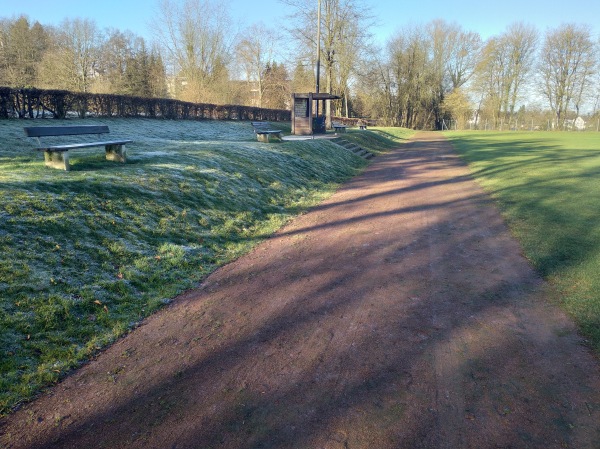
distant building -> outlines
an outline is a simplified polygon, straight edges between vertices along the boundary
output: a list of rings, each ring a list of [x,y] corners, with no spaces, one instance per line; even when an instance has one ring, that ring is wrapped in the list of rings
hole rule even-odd
[[[575,119],[569,119],[565,120],[565,129],[569,129],[573,130],[581,131],[585,130],[586,125],[585,120],[581,117],[580,116]]]

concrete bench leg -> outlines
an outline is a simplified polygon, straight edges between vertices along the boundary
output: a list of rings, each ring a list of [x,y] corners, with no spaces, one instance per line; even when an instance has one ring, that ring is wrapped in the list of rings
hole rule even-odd
[[[45,150],[44,153],[45,161],[45,165],[52,168],[61,169],[68,171],[70,170],[69,159],[67,151],[59,151],[61,152]]]
[[[126,149],[121,145],[105,145],[106,153],[106,159],[108,160],[120,162],[125,163],[126,161]]]
[[[281,142],[282,138],[281,133],[257,133],[257,140],[260,142],[268,143],[272,140],[276,142]]]

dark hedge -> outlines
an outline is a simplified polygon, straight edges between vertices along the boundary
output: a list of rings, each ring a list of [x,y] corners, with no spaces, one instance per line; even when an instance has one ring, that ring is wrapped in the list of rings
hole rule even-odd
[[[82,118],[89,115],[100,117],[146,117],[172,119],[254,120],[283,121],[291,121],[291,112],[287,110],[278,110],[236,105],[220,105],[186,102],[170,99],[146,98],[122,95],[104,94],[77,93],[61,90],[19,89],[0,87],[0,118],[27,118],[31,119],[51,117],[61,119],[72,113]]]

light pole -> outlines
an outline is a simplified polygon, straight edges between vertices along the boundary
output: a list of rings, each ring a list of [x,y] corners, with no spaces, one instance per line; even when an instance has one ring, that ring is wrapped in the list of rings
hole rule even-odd
[[[321,0],[318,0],[317,26],[317,50],[316,73],[316,93],[320,93],[320,42],[321,36],[320,38],[321,16]]]
[[[321,14],[321,0],[318,0],[317,26],[317,50],[316,73],[316,80],[315,93],[319,94],[320,88],[320,36]],[[319,112],[319,100],[316,100],[315,107],[315,115],[318,120]]]

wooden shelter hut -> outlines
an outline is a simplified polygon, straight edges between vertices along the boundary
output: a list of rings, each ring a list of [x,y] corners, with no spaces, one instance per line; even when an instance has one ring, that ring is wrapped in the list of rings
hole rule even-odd
[[[292,93],[291,133],[294,135],[312,135],[326,132],[326,123],[331,123],[331,118],[326,117],[325,113],[329,108],[325,108],[325,102],[342,98],[328,93]]]

